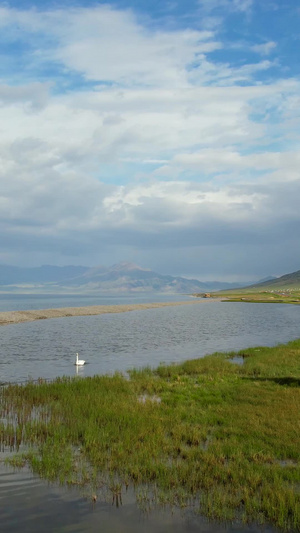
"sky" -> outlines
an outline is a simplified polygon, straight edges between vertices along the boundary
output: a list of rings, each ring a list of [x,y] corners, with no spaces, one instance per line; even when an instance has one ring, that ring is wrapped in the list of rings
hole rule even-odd
[[[300,269],[300,0],[152,0],[72,1],[12,0],[0,3],[0,264],[34,267],[44,264],[97,266],[129,261],[164,274],[180,275],[204,280],[242,281],[257,280],[269,275],[277,276]]]

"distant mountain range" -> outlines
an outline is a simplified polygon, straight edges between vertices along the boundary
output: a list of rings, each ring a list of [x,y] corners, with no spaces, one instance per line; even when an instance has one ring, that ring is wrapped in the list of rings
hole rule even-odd
[[[92,268],[81,266],[68,266],[60,267],[48,265],[32,268],[24,268],[6,265],[0,265],[0,287],[3,292],[18,292],[22,291],[31,292],[66,292],[70,293],[115,292],[144,292],[175,293],[195,293],[242,287],[242,284],[213,281],[204,282],[194,279],[159,274],[149,269],[142,268],[132,263],[122,262],[109,267],[101,266]]]

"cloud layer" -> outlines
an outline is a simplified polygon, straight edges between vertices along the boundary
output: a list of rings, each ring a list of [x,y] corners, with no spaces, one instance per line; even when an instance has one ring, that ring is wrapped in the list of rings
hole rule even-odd
[[[254,17],[255,1],[246,0],[205,2],[199,2],[200,21],[194,27],[171,24],[152,24],[132,11],[105,6],[45,10],[0,8],[1,41],[5,43],[0,84],[0,262],[34,265],[42,262],[96,264],[128,259],[168,273],[220,278],[232,275],[261,276],[299,269],[298,237],[300,218],[297,202],[299,195],[299,106],[300,82],[296,74],[283,68],[279,59],[280,44],[264,35],[256,43],[224,39],[225,18],[220,15],[230,8],[232,16]],[[217,15],[214,27],[207,31],[207,19]],[[234,59],[234,49],[245,55]],[[12,68],[12,59],[17,59],[18,68]],[[278,258],[278,250],[284,250],[285,257]]]

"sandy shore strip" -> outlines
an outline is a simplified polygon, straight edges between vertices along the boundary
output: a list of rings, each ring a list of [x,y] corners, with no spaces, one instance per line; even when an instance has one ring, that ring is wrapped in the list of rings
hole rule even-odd
[[[175,302],[167,302],[123,305],[106,305],[96,306],[74,307],[52,309],[34,310],[0,312],[0,325],[18,324],[19,323],[54,318],[81,316],[90,316],[111,313],[118,313],[132,311],[184,305],[197,305],[204,302],[204,299],[197,299],[199,300],[194,300]]]

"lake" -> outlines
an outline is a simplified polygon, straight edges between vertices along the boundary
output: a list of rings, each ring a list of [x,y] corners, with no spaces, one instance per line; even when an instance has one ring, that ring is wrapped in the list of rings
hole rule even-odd
[[[299,337],[300,306],[279,304],[223,303],[203,298],[198,305],[160,308],[116,314],[43,320],[1,327],[0,373],[2,382],[21,382],[40,377],[52,379],[58,376],[88,376],[118,371],[125,372],[132,367],[157,366],[162,362],[171,363],[204,356],[215,351],[236,350],[257,345],[273,346]],[[26,471],[13,471],[2,465],[0,469],[0,519],[4,531],[12,533],[23,532],[94,532],[117,533],[122,532],[173,533],[276,533],[274,528],[235,524],[226,525],[211,523],[187,511],[160,509],[145,514],[138,509],[133,492],[124,493],[122,505],[117,508],[108,497],[99,498],[93,505],[90,493],[83,493],[76,489],[68,490],[54,484],[50,485]],[[87,305],[83,298],[39,298],[18,298],[2,299],[2,310],[43,308]],[[187,296],[166,297],[147,299],[127,298],[109,300],[106,304],[139,303],[150,301],[186,300]],[[76,351],[88,362],[83,368],[76,369],[74,362]],[[88,299],[90,305],[103,304],[103,301]]]
[[[68,295],[64,294],[26,294],[2,293],[0,296],[0,311],[28,310],[35,309],[43,309],[67,307],[77,307],[97,305],[110,305],[133,304],[153,302],[185,301],[191,296],[184,294],[172,294],[164,293],[160,294],[148,293],[124,293],[120,295],[109,294],[105,295],[82,295],[72,294]]]
[[[117,371],[124,372],[134,367],[138,368],[146,366],[156,367],[161,363],[179,362],[187,359],[200,357],[216,351],[236,350],[261,344],[270,346],[300,337],[299,327],[300,307],[281,304],[233,303],[201,299],[198,305],[171,307],[83,317],[71,317],[36,321],[5,326],[1,329],[0,374],[2,383],[11,381],[18,382],[39,378],[50,379],[60,376],[72,376],[77,374],[83,376],[111,373]],[[84,367],[78,368],[74,365],[76,351],[87,363]]]

